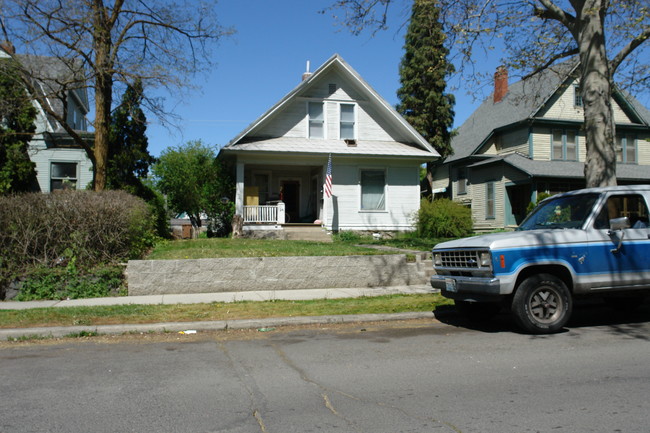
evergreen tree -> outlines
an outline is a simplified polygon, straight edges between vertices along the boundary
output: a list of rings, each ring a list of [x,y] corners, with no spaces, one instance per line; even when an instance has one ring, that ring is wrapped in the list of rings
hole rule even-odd
[[[169,234],[169,224],[163,198],[146,181],[150,166],[157,160],[148,151],[148,139],[146,135],[146,117],[141,107],[143,96],[143,90],[141,81],[137,80],[133,85],[129,85],[125,91],[120,104],[111,116],[111,123],[109,131],[109,152],[107,168],[107,188],[124,190],[143,199],[151,206],[157,230],[159,236],[166,238]]]
[[[110,189],[124,189],[138,196],[137,192],[142,186],[140,179],[147,177],[149,166],[155,162],[155,158],[148,153],[148,140],[146,136],[146,117],[141,107],[143,95],[142,83],[137,81],[132,85],[128,86],[122,98],[121,103],[112,114],[109,138],[109,151],[107,173],[107,184]]]
[[[397,106],[397,111],[440,153],[443,158],[453,153],[450,144],[454,112],[453,107],[455,100],[454,96],[445,92],[447,77],[455,71],[453,65],[447,61],[448,51],[444,44],[446,38],[439,20],[439,10],[436,0],[414,0],[410,22],[405,39],[405,52],[400,65],[400,78],[401,86],[397,93],[400,102]]]
[[[25,192],[31,190],[36,183],[35,165],[30,159],[28,153],[28,144],[32,138],[35,131],[36,110],[18,75],[17,69],[13,59],[0,59],[0,194],[7,194],[17,192]]]

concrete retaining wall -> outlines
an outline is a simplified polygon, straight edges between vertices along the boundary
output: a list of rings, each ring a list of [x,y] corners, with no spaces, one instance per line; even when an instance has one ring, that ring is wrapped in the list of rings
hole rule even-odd
[[[262,290],[281,290],[327,288],[354,288],[426,284],[427,278],[419,272],[416,263],[407,263],[405,254],[393,255],[324,257],[292,257],[236,258],[181,260],[148,260],[128,262],[127,272],[129,295],[205,293]]]

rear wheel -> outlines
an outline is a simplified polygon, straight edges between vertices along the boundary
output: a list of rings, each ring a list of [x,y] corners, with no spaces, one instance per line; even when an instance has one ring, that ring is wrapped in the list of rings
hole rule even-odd
[[[485,302],[474,302],[455,300],[455,306],[458,312],[467,318],[473,321],[483,321],[488,320],[498,314],[502,307],[501,303]]]
[[[567,323],[572,311],[572,301],[571,294],[562,280],[550,274],[538,274],[530,277],[523,281],[515,293],[512,304],[512,313],[517,324],[526,332],[534,334],[545,334],[557,332]]]

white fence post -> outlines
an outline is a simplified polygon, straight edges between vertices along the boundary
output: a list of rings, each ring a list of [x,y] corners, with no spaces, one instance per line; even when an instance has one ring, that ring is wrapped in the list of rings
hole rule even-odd
[[[284,224],[285,222],[285,203],[281,202],[280,201],[277,205],[277,223],[280,224]]]

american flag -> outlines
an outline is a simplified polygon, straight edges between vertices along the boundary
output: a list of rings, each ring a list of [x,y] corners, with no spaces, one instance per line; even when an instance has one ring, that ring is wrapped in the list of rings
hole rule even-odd
[[[325,178],[324,191],[327,198],[331,198],[332,196],[332,161],[331,154],[329,154],[329,155],[326,174]]]

